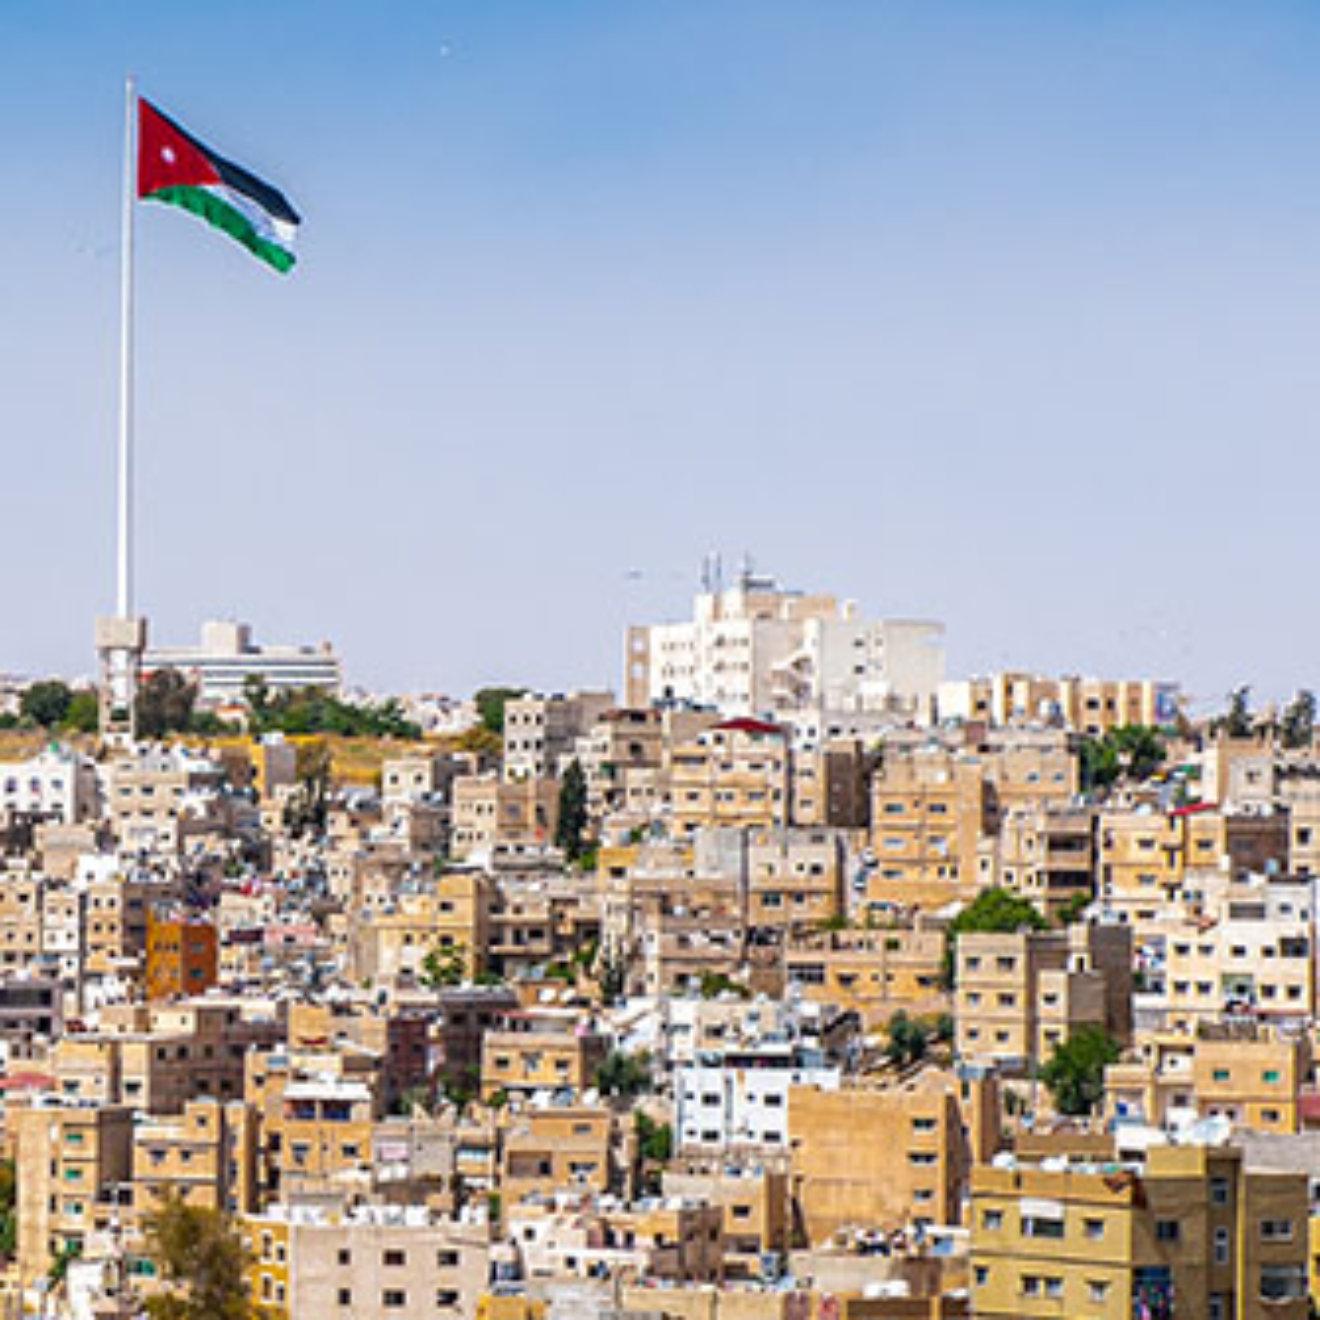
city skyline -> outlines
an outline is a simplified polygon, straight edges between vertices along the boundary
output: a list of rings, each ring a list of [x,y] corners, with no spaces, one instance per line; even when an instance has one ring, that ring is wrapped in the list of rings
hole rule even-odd
[[[714,6],[401,6],[388,25],[352,5],[286,5],[273,15],[244,4],[207,16],[149,4],[112,16],[87,3],[11,6],[0,18],[0,104],[13,124],[11,169],[42,184],[13,191],[5,298],[25,311],[0,327],[10,384],[0,408],[10,458],[0,528],[6,561],[41,567],[7,579],[1,669],[92,673],[91,621],[111,600],[120,105],[125,71],[217,148],[280,178],[308,220],[300,269],[284,284],[174,215],[140,216],[140,597],[158,643],[188,641],[204,618],[239,615],[271,641],[335,640],[355,684],[461,692],[502,679],[550,689],[618,682],[623,624],[682,614],[705,552],[748,549],[786,585],[853,597],[874,617],[934,617],[947,623],[951,674],[1007,668],[1167,676],[1209,703],[1240,682],[1276,698],[1310,681],[1304,656],[1317,640],[1295,578],[1318,548],[1303,502],[1317,475],[1309,352],[1317,326],[1316,183],[1304,167],[1320,124],[1320,96],[1309,77],[1320,29],[1300,4],[1214,9],[1110,3],[1060,15],[1041,4],[811,6],[773,2]]]

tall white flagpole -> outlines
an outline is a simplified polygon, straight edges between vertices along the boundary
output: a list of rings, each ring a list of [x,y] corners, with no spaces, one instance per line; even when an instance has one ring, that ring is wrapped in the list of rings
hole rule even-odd
[[[123,192],[121,232],[121,337],[118,482],[117,616],[122,619],[132,618],[134,605],[133,560],[133,488],[134,366],[133,304],[134,300],[134,236],[137,97],[135,77],[126,77],[126,111]]]

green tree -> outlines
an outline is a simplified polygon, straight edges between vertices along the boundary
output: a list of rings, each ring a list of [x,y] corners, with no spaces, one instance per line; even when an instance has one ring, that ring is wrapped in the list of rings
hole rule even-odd
[[[1085,791],[1107,790],[1122,776],[1140,782],[1150,777],[1165,761],[1167,750],[1159,729],[1143,725],[1124,725],[1109,731],[1100,738],[1083,738],[1079,746],[1079,767],[1081,788]]]
[[[17,1244],[17,1170],[14,1160],[2,1160],[0,1164],[0,1257],[11,1259],[15,1256]]]
[[[1121,772],[1117,750],[1109,740],[1102,738],[1084,737],[1078,746],[1080,786],[1083,792],[1106,791],[1116,782]]]
[[[270,694],[261,680],[254,676],[245,681],[244,691],[249,709],[249,729],[255,734],[277,731],[290,735],[332,734],[347,737],[392,738],[415,741],[422,737],[420,726],[406,718],[397,700],[392,698],[379,705],[359,705],[344,701],[320,688],[306,688]]]
[[[1159,769],[1166,759],[1167,749],[1159,730],[1148,725],[1121,725],[1106,735],[1116,749],[1124,772],[1128,778],[1138,781],[1146,780]]]
[[[1057,913],[1057,922],[1060,927],[1066,927],[1078,921],[1094,901],[1094,895],[1087,889],[1073,894],[1061,905]]]
[[[584,853],[585,833],[588,823],[586,778],[579,761],[575,757],[565,770],[560,785],[555,841],[556,846],[561,849],[570,863],[578,861]]]
[[[1044,930],[1047,924],[1044,918],[1031,902],[1001,887],[992,887],[984,890],[949,923],[943,976],[947,985],[953,985],[956,963],[956,945],[958,937],[965,933],[1012,933],[1023,929]]]
[[[1228,737],[1243,738],[1251,737],[1254,730],[1254,720],[1249,706],[1251,687],[1244,685],[1234,690],[1229,696],[1229,709],[1218,725]]]
[[[74,732],[88,734],[97,732],[99,725],[99,702],[95,693],[86,689],[79,689],[72,694],[64,722],[66,727]]]
[[[897,1066],[905,1066],[918,1062],[926,1056],[930,1041],[930,1032],[924,1023],[909,1017],[905,1011],[899,1010],[890,1019],[886,1029],[888,1038],[885,1051],[887,1057]]]
[[[652,1162],[663,1163],[671,1158],[673,1151],[673,1129],[668,1123],[658,1123],[639,1109],[635,1115],[635,1123],[639,1152],[644,1160]]]
[[[1283,713],[1280,731],[1282,743],[1286,748],[1297,749],[1309,747],[1314,735],[1316,711],[1316,697],[1310,690],[1299,690]]]
[[[151,674],[142,685],[137,696],[136,709],[138,735],[146,739],[163,739],[172,733],[185,732],[190,728],[198,690],[177,670],[165,667]]]
[[[432,990],[463,985],[467,975],[467,952],[462,944],[454,944],[448,947],[437,947],[428,952],[423,960],[420,979],[423,985]]]
[[[158,1267],[166,1291],[147,1300],[146,1313],[154,1320],[252,1320],[261,1313],[249,1298],[246,1274],[250,1256],[229,1215],[215,1209],[193,1206],[172,1198],[147,1221],[147,1251]]]
[[[597,1070],[595,1081],[597,1089],[604,1095],[631,1098],[649,1090],[652,1084],[650,1058],[645,1052],[631,1054],[617,1049],[610,1052]]]
[[[68,685],[60,680],[42,680],[31,684],[24,691],[20,699],[20,713],[29,722],[46,729],[53,729],[64,724],[68,716],[73,694]]]
[[[265,678],[259,674],[248,674],[243,681],[244,700],[248,707],[253,732],[264,732],[264,723],[269,701],[269,689]]]
[[[498,686],[479,689],[475,694],[474,701],[482,726],[490,732],[502,735],[504,731],[505,709],[508,701],[525,695],[526,689],[520,688]]]
[[[742,999],[750,998],[750,993],[747,988],[724,973],[708,970],[702,972],[698,984],[699,995],[704,999],[715,999],[724,994],[732,994]]]
[[[1104,1069],[1119,1059],[1119,1045],[1100,1026],[1081,1027],[1065,1041],[1055,1045],[1052,1056],[1041,1071],[1041,1078],[1050,1091],[1056,1109],[1063,1115],[1078,1116],[1092,1113],[1104,1097]]]
[[[317,835],[324,829],[327,820],[332,781],[333,759],[329,746],[321,739],[298,744],[295,756],[296,790],[289,796],[284,813],[284,823],[294,836]]]

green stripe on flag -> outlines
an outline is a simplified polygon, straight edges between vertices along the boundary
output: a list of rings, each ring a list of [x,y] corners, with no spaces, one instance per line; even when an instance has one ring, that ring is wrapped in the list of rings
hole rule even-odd
[[[233,238],[280,273],[286,273],[294,266],[296,259],[292,252],[260,234],[251,221],[234,207],[204,188],[179,186],[159,189],[147,195],[144,200],[155,200],[180,207],[198,216]]]

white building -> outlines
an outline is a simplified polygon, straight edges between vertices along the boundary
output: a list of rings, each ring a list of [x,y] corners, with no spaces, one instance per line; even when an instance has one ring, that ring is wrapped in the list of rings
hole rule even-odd
[[[819,1051],[807,1049],[797,1042],[767,1040],[716,1053],[700,1053],[694,1062],[678,1066],[675,1071],[676,1132],[679,1148],[689,1153],[755,1149],[788,1152],[788,1090],[794,1086],[817,1086],[826,1091],[839,1089],[841,1069],[825,1064]]]
[[[66,747],[52,744],[27,760],[0,763],[0,814],[33,814],[64,824],[74,824],[95,817],[99,810],[98,782],[94,762]]]
[[[781,589],[773,580],[744,572],[731,588],[697,594],[692,621],[630,627],[626,640],[625,688],[629,707],[668,703],[710,706],[728,717],[789,718],[793,712],[875,712],[927,720],[944,676],[943,624],[925,621],[870,621],[858,617],[854,603]]]
[[[143,677],[161,669],[175,669],[197,685],[199,704],[213,707],[243,704],[244,686],[249,678],[260,678],[272,693],[313,687],[339,693],[341,686],[341,665],[328,641],[316,646],[258,646],[253,642],[250,624],[212,620],[203,625],[199,647],[156,647],[147,649],[143,661]]]

